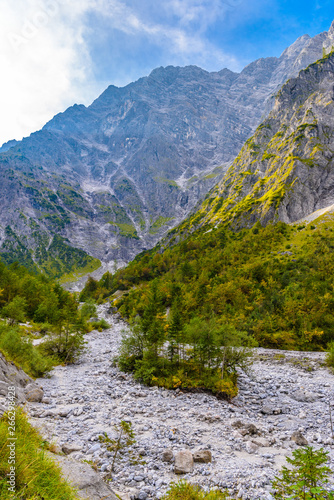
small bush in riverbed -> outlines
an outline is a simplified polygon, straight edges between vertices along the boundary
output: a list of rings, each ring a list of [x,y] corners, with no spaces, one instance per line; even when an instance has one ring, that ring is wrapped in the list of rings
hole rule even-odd
[[[91,323],[91,327],[92,325],[93,329],[100,331],[110,328],[110,326],[105,319],[101,318],[103,319],[101,319],[97,321],[92,321]]]
[[[228,493],[216,490],[213,490],[207,493],[202,490],[199,486],[188,483],[184,481],[180,482],[172,485],[166,494],[163,498],[163,500],[224,500],[228,499]]]
[[[279,499],[298,500],[309,500],[313,499],[320,500],[334,500],[334,492],[328,492],[324,487],[328,482],[328,476],[333,471],[326,465],[328,461],[328,453],[322,449],[316,450],[309,446],[297,449],[293,453],[293,458],[286,459],[290,466],[289,468],[283,466],[281,473],[281,477],[276,477],[273,482],[273,486],[276,491],[275,498]]]
[[[326,358],[326,362],[327,366],[328,366],[334,369],[334,342],[332,342],[328,344],[328,352]]]

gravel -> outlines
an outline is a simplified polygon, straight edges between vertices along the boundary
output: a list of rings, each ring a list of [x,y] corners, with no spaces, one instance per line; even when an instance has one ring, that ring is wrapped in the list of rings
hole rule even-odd
[[[329,407],[334,412],[334,375],[323,366],[324,353],[279,352],[262,349],[256,349],[254,365],[250,374],[239,373],[240,393],[231,403],[219,400],[207,393],[187,393],[147,387],[133,380],[130,375],[121,373],[113,364],[113,358],[117,353],[125,323],[107,314],[107,306],[99,306],[99,317],[104,317],[112,327],[102,332],[94,331],[87,335],[88,349],[76,365],[55,367],[50,378],[37,380],[44,390],[44,400],[40,403],[27,403],[31,422],[60,449],[65,445],[76,445],[80,450],[69,454],[72,459],[94,461],[103,477],[109,476],[113,455],[99,440],[99,436],[106,432],[111,439],[117,436],[114,426],[122,420],[131,421],[137,442],[116,460],[116,471],[112,474],[112,487],[125,498],[160,498],[166,491],[170,483],[181,478],[174,471],[174,460],[166,461],[166,451],[171,450],[174,455],[181,450],[189,450],[193,453],[200,450],[211,450],[212,463],[194,463],[193,472],[181,476],[206,488],[228,488],[234,498],[270,500],[273,492],[271,482],[287,458],[298,445],[294,436],[300,436],[317,449],[322,447],[329,452],[331,468],[334,468],[334,442],[332,438]]]

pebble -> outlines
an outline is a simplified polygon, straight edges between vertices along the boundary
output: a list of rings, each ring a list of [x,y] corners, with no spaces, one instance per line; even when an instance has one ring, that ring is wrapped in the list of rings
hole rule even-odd
[[[334,470],[334,444],[330,425],[329,402],[334,416],[334,374],[323,367],[324,353],[279,352],[263,349],[256,349],[256,357],[250,374],[239,373],[239,393],[232,403],[219,400],[210,394],[190,393],[148,387],[135,381],[129,374],[121,374],[111,360],[117,354],[125,324],[107,313],[107,305],[98,306],[99,317],[107,320],[111,328],[102,332],[93,331],[86,336],[88,350],[76,364],[66,367],[58,366],[52,372],[51,377],[37,380],[44,390],[43,402],[32,402],[27,405],[32,423],[41,428],[47,439],[61,449],[72,449],[71,458],[80,460],[84,458],[95,461],[102,477],[109,473],[114,455],[97,437],[105,433],[112,438],[116,437],[114,425],[123,420],[131,423],[137,440],[130,450],[118,455],[112,483],[115,489],[139,500],[162,498],[171,482],[178,481],[180,477],[200,485],[207,490],[215,487],[226,488],[246,499],[272,499],[272,492],[269,488],[274,477],[298,444],[291,437],[300,436],[317,449],[322,447],[329,452],[330,466]],[[174,473],[174,460],[179,452],[188,451],[195,457],[205,450],[210,450],[212,463],[194,462],[192,471],[180,476]],[[333,477],[329,486],[333,487]]]

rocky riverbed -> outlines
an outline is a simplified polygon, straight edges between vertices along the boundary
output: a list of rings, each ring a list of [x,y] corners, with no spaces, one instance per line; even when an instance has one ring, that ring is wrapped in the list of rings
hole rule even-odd
[[[131,422],[137,442],[119,458],[110,484],[124,499],[133,497],[142,500],[161,497],[170,483],[182,477],[206,488],[228,488],[233,498],[269,500],[273,498],[271,482],[288,455],[298,446],[308,443],[317,448],[324,447],[330,455],[332,469],[334,469],[334,443],[330,420],[330,407],[334,417],[334,375],[323,366],[324,353],[279,352],[261,349],[256,350],[255,361],[250,374],[240,374],[240,393],[231,404],[204,393],[186,393],[143,386],[113,366],[113,357],[117,354],[122,332],[126,325],[107,313],[107,306],[99,306],[99,315],[106,318],[112,328],[101,332],[94,331],[87,335],[87,351],[76,365],[54,368],[50,378],[37,380],[45,389],[42,403],[27,403],[31,421],[40,428],[47,438],[55,443],[55,448],[62,449],[75,461],[90,461],[107,480],[113,456],[97,438],[104,433],[116,438],[114,425],[123,420]],[[185,464],[190,455],[189,473],[175,475],[175,458]],[[184,450],[190,450],[185,454],[178,454]],[[198,462],[200,456],[206,463]],[[208,453],[197,454],[202,450]]]

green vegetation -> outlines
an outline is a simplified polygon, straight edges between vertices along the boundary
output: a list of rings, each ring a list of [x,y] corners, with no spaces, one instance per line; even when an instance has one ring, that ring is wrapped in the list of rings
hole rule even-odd
[[[173,483],[166,494],[162,500],[224,500],[228,498],[227,493],[216,490],[211,491],[208,493],[204,492],[199,486],[188,483],[184,481],[180,481],[179,483]]]
[[[41,271],[51,277],[60,278],[65,281],[73,276],[79,276],[93,271],[102,265],[99,260],[92,257],[82,250],[71,246],[69,241],[59,235],[54,235],[50,244],[50,238],[34,221],[30,221],[30,226],[35,230],[32,234],[35,240],[36,246],[35,252],[28,250],[23,237],[19,237],[12,228],[6,227],[6,234],[7,238],[2,247],[0,256],[3,263],[10,265],[16,262],[24,266],[29,270],[36,273]]]
[[[133,224],[125,223],[112,223],[115,225],[120,229],[120,235],[128,238],[139,239],[137,232]]]
[[[154,177],[154,179],[157,183],[159,183],[166,184],[171,187],[179,188],[179,185],[174,180],[165,178],[158,176]]]
[[[87,321],[87,312],[84,307],[81,311],[76,297],[63,289],[60,285],[43,275],[33,274],[23,267],[16,264],[7,267],[0,261],[0,317],[4,318],[0,324],[0,349],[6,357],[19,365],[30,375],[34,377],[40,376],[51,369],[54,364],[73,362],[83,349],[84,345],[83,334],[92,328]],[[48,340],[37,347],[32,346],[32,331],[42,334],[48,334]],[[20,326],[19,323],[30,321],[30,324]]]
[[[114,425],[117,435],[115,439],[110,438],[105,432],[103,436],[99,436],[99,442],[107,444],[107,450],[113,453],[112,463],[111,468],[111,472],[114,471],[114,467],[119,453],[123,454],[136,442],[134,433],[132,429],[132,423],[128,422],[122,420],[119,424]]]
[[[334,369],[334,341],[333,341],[328,344],[328,352],[326,356],[326,362],[327,366],[333,369]]]
[[[70,246],[69,241],[58,235],[54,235],[52,242],[47,251],[45,248],[40,247],[36,253],[36,257],[38,258],[39,269],[48,275],[55,278],[61,278],[64,282],[64,275],[81,275],[99,268],[101,264],[99,260],[90,256],[83,250]]]
[[[206,226],[187,237],[177,245],[163,249],[159,246],[138,256],[124,269],[119,270],[115,275],[105,274],[99,282],[92,280],[82,293],[82,298],[92,297],[98,301],[111,296],[118,290],[124,291],[123,295],[114,302],[121,314],[131,322],[138,316],[144,321],[153,293],[158,297],[155,313],[157,342],[168,341],[174,311],[178,308],[181,319],[183,337],[194,318],[207,322],[213,318],[218,327],[235,329],[232,336],[240,336],[248,341],[254,339],[260,346],[273,348],[310,350],[325,349],[328,343],[333,341],[334,313],[333,289],[334,285],[334,222],[329,214],[311,223],[314,230],[308,225],[299,230],[283,223],[263,227],[258,223],[251,229],[234,232],[222,226],[214,227]],[[288,244],[292,255],[285,253]]]
[[[60,469],[51,459],[46,452],[48,445],[29,424],[25,415],[22,410],[17,408],[15,422],[15,447],[16,455],[15,459],[16,475],[16,481],[15,494],[8,490],[8,475],[11,471],[10,452],[9,442],[11,426],[9,422],[8,414],[4,415],[0,422],[0,496],[2,500],[17,498],[22,499],[37,500],[42,498],[45,500],[75,500],[78,498],[75,492],[62,478]]]
[[[184,327],[183,322],[181,301],[178,295],[179,290],[177,285],[174,290],[174,300],[167,319],[163,313],[164,309],[161,296],[157,289],[157,281],[153,281],[152,285],[149,291],[147,304],[144,309],[140,320],[135,322],[131,332],[124,335],[118,363],[122,370],[133,372],[135,378],[143,381],[147,384],[166,387],[170,389],[183,388],[205,388],[218,395],[229,399],[237,395],[238,391],[236,386],[237,376],[237,367],[247,370],[251,352],[243,346],[251,346],[255,344],[244,332],[239,332],[227,325],[221,324],[213,316],[207,320],[195,317]]]
[[[28,337],[17,327],[9,327],[5,324],[0,324],[0,352],[8,359],[14,362],[28,374],[33,377],[40,377],[51,369],[55,363],[52,358],[47,358],[34,347]]]
[[[324,487],[328,482],[328,475],[332,472],[330,468],[325,465],[328,461],[328,453],[322,449],[316,450],[308,446],[309,447],[296,449],[293,453],[293,458],[287,457],[287,461],[290,466],[289,468],[285,467],[282,468],[281,477],[276,477],[272,485],[276,491],[275,498],[279,499],[300,500],[308,500],[312,499],[323,500],[334,500],[334,492],[328,492]]]
[[[166,217],[160,216],[151,224],[149,232],[151,233],[149,234],[154,234],[158,232],[160,228],[167,224],[170,221],[174,219],[174,217]]]

